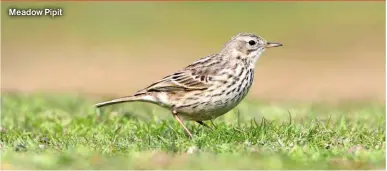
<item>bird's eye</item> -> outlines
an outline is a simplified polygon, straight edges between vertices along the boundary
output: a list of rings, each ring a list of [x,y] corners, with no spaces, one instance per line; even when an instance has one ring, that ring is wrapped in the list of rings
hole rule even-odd
[[[251,45],[255,45],[256,43],[256,41],[252,40],[251,39],[248,43]]]

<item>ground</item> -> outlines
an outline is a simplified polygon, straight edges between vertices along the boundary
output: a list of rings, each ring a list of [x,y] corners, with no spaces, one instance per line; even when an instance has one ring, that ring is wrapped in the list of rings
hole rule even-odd
[[[248,100],[243,102],[239,107],[214,121],[214,125],[208,123],[214,130],[212,131],[193,122],[185,122],[194,135],[193,139],[188,139],[183,130],[167,111],[152,104],[135,103],[109,107],[97,112],[92,105],[93,101],[79,96],[35,94],[31,95],[10,94],[3,95],[1,138],[2,169],[381,169],[385,168],[385,106],[375,103],[315,104],[273,104]]]

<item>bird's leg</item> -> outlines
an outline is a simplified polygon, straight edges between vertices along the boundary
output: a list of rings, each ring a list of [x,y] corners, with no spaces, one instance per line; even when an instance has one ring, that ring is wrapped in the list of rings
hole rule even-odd
[[[213,120],[210,120],[214,128],[217,129],[216,125],[214,124]]]
[[[176,109],[175,111],[173,108],[172,113],[174,117],[180,124],[184,129],[187,134],[188,134],[189,138],[192,138],[193,137],[191,133],[186,127],[182,121],[177,114]]]
[[[188,129],[187,129],[182,121],[178,116],[179,115],[174,115],[174,117],[180,124],[184,129],[187,134],[188,134],[189,138],[192,138],[192,135]]]
[[[207,125],[207,124],[202,121],[195,121],[198,123],[203,126],[207,127],[208,128],[212,131],[213,131],[213,129]]]

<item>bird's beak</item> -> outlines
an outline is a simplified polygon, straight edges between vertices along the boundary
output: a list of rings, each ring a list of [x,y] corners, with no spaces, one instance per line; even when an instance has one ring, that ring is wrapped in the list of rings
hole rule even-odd
[[[281,43],[267,42],[265,48],[279,47],[284,45],[281,44]]]

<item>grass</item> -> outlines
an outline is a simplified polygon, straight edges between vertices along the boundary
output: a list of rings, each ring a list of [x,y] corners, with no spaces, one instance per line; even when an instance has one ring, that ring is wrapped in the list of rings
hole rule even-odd
[[[152,104],[136,103],[118,105],[103,109],[98,115],[92,104],[97,101],[80,96],[35,94],[6,94],[2,95],[1,138],[1,169],[385,169],[385,105],[370,102],[362,103],[349,102],[344,104],[331,105],[322,103],[316,104],[294,103],[274,103],[245,100],[234,110],[214,121],[216,129],[211,131],[192,122],[186,123],[196,136],[191,140],[186,137],[181,127],[173,120],[168,111]]]

